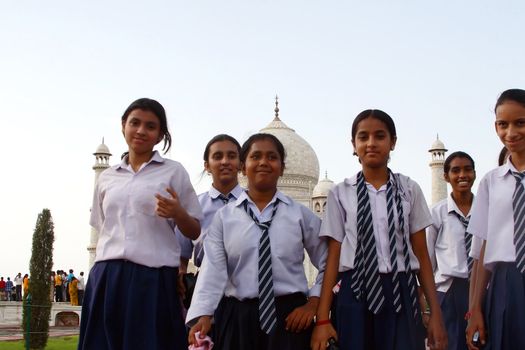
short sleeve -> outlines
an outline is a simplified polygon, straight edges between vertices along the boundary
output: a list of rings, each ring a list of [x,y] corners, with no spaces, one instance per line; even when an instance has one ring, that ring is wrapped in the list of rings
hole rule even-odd
[[[343,241],[345,235],[345,231],[344,227],[346,218],[346,213],[339,199],[338,192],[339,187],[337,186],[330,190],[327,197],[327,201],[325,215],[324,219],[321,226],[320,232],[319,236],[325,236],[330,237],[334,239],[339,242]]]

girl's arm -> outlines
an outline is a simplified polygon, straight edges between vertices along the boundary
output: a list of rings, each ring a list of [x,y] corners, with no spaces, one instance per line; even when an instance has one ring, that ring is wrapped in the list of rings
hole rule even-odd
[[[471,313],[466,331],[467,343],[469,349],[476,350],[479,348],[472,344],[472,339],[475,332],[478,331],[480,336],[480,341],[482,345],[485,345],[486,339],[486,334],[482,309],[482,303],[484,299],[487,286],[491,275],[489,271],[484,268],[483,263],[486,244],[486,241],[483,241],[479,259],[477,263],[477,273],[471,307],[470,311]]]
[[[324,323],[330,319],[330,310],[332,302],[333,291],[332,290],[337,281],[340,253],[341,247],[341,243],[331,238],[328,238],[328,254],[326,264],[326,268],[322,285],[321,294],[317,310],[316,321],[321,324],[316,325],[313,332],[311,340],[311,350],[325,350],[329,338],[333,337],[337,339],[337,334],[330,322]]]
[[[437,299],[436,289],[431,264],[429,257],[426,242],[425,231],[424,229],[410,235],[410,239],[413,251],[419,261],[420,269],[417,275],[430,309],[430,317],[427,330],[428,334],[428,344],[431,349],[447,349],[448,345],[447,336],[444,326],[440,306]]]

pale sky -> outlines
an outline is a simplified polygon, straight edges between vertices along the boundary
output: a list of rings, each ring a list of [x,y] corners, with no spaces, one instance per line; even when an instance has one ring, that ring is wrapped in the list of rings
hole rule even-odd
[[[104,137],[115,164],[126,147],[120,128],[120,115],[133,100],[142,96],[157,99],[166,108],[174,141],[169,157],[180,161],[189,172],[198,193],[209,187],[207,179],[200,181],[204,144],[217,133],[228,133],[242,141],[272,121],[275,94],[280,95],[280,118],[311,144],[319,159],[322,177],[327,170],[329,178],[338,182],[360,170],[349,141],[352,119],[366,108],[381,108],[394,118],[398,131],[398,146],[392,154],[391,169],[416,179],[430,202],[430,146],[438,134],[450,151],[463,150],[474,156],[479,178],[494,166],[501,146],[493,128],[493,106],[500,92],[510,87],[525,88],[523,31],[524,1],[358,1],[195,1],[4,1],[0,6],[0,116],[4,127],[0,143],[5,156],[1,172],[0,233],[0,276],[13,278],[17,272],[28,273],[32,234],[39,211],[49,207],[55,222],[55,269],[87,270],[90,229],[88,222],[94,178],[92,154]]]

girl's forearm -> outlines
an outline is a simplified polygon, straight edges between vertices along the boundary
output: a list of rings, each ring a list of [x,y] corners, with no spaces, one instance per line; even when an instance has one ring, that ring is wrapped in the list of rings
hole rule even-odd
[[[326,268],[324,275],[318,309],[317,310],[317,320],[327,320],[329,317],[332,300],[332,290],[337,281],[339,263],[341,243],[328,237],[328,250]]]

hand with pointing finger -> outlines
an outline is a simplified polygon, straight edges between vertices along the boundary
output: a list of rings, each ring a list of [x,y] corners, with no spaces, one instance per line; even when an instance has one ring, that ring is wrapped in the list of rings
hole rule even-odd
[[[177,193],[171,188],[166,188],[166,190],[171,196],[171,198],[163,196],[157,193],[155,196],[157,199],[156,209],[156,213],[160,216],[166,218],[175,218],[181,211],[185,211],[181,205],[179,201]]]

